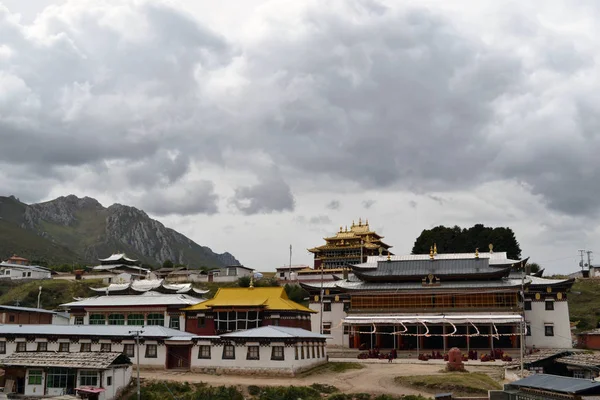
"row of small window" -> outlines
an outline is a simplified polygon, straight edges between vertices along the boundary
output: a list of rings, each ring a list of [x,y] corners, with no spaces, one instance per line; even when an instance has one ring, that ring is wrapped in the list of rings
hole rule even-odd
[[[246,360],[260,360],[259,346],[248,346],[247,349]],[[271,360],[284,360],[284,346],[273,346],[271,353]],[[198,353],[198,359],[211,359],[211,345],[200,345]],[[222,359],[235,359],[235,345],[225,345],[223,348]]]
[[[302,359],[321,358],[325,356],[325,351],[323,346],[314,344],[312,345],[301,345],[295,347],[295,360]]]
[[[554,336],[554,326],[551,324],[546,324],[544,327],[544,335],[548,337],[550,337]],[[526,336],[531,336],[531,325],[528,323],[526,323]]]
[[[157,345],[146,344],[145,358],[157,358]],[[129,357],[135,357],[135,344],[124,344],[123,353]],[[60,342],[58,352],[70,352],[70,343],[66,342]],[[27,352],[27,342],[17,342],[16,352]],[[38,342],[36,350],[38,352],[44,352],[48,351],[47,342]],[[91,343],[81,343],[79,352],[91,352]],[[111,343],[101,343],[100,352],[111,352],[112,348]],[[0,354],[6,354],[6,341],[0,341]]]
[[[91,314],[89,318],[89,324],[92,325],[117,325],[133,325],[140,326],[144,325],[153,326],[164,326],[165,322],[164,314],[160,313],[149,313],[146,319],[143,314],[130,314],[126,316],[123,314],[109,314],[107,319],[104,314]],[[180,329],[180,323],[179,316],[172,316],[169,320],[169,328],[176,329]],[[75,319],[75,325],[84,325],[84,317],[78,315]]]
[[[50,368],[47,375],[47,388],[63,388],[67,387],[68,381],[74,379],[74,374],[71,370],[64,368]],[[91,371],[83,370],[79,372],[79,386],[87,386],[98,387],[98,375],[97,371]],[[43,381],[43,370],[29,370],[28,375],[28,385],[41,385]],[[106,376],[106,386],[112,386],[112,376]]]
[[[554,301],[545,301],[545,310],[551,311],[549,310],[554,310]],[[524,310],[532,310],[532,301],[525,301],[524,304]]]

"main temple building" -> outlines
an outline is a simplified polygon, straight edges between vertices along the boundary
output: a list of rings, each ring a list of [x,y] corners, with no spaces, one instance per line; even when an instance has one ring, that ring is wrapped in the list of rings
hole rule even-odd
[[[323,268],[328,270],[337,269],[341,270],[352,264],[359,264],[365,262],[368,256],[372,256],[383,253],[388,254],[391,246],[382,241],[383,237],[370,229],[368,219],[363,223],[360,218],[358,224],[352,223],[350,230],[346,225],[345,229],[341,227],[335,236],[324,238],[327,244],[309,249],[307,250],[314,254],[314,268],[317,269]]]
[[[522,331],[527,348],[572,348],[567,295],[573,283],[573,279],[547,279],[525,273],[526,260],[510,260],[504,252],[493,252],[490,245],[490,251],[484,253],[438,254],[434,246],[429,254],[367,256],[366,262],[346,265],[351,270],[344,278],[331,282],[302,283],[303,287],[311,294],[309,307],[319,313],[312,315],[312,330],[330,335],[329,344],[362,349],[376,348],[414,351],[429,350],[445,350],[455,346],[464,349],[519,349]]]

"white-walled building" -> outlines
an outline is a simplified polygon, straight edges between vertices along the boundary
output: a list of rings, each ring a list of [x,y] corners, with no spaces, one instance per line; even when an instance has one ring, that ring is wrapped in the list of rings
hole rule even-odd
[[[206,300],[184,294],[166,294],[153,291],[147,291],[137,295],[107,295],[87,298],[64,304],[60,306],[70,312],[70,323],[74,325],[129,325],[133,326],[150,325],[162,326],[180,330],[184,330],[185,324],[185,313],[179,310],[185,307],[201,303]]]
[[[51,271],[45,268],[38,266],[16,264],[8,262],[0,262],[0,279],[21,280],[34,280],[51,279],[52,275]]]
[[[453,347],[469,350],[518,349],[521,337],[519,329],[522,320],[528,328],[525,343],[526,347],[566,349],[572,347],[567,296],[574,279],[549,279],[521,274],[527,260],[508,260],[506,253],[438,254],[433,248],[430,254],[368,257],[367,263],[352,266],[353,277],[330,282],[300,283],[311,294],[309,307],[318,312],[310,316],[312,331],[319,332],[322,324],[323,333],[330,336],[328,344],[360,349],[373,348],[407,350],[414,354],[434,350],[445,351]]]
[[[49,325],[0,325],[0,361],[17,353],[44,353],[48,352],[67,353],[110,352],[122,353],[133,360],[136,356],[135,333],[140,332],[139,356],[141,368],[160,369],[186,369],[224,373],[241,374],[293,375],[321,364],[327,362],[326,337],[303,329],[274,326],[263,327],[217,336],[199,336],[159,326],[143,326],[73,325],[69,326]]]
[[[113,352],[16,352],[10,355],[0,359],[0,365],[4,370],[3,380],[5,393],[12,393],[29,397],[42,397],[79,394],[86,395],[95,395],[98,400],[114,400],[131,381],[131,362],[129,358],[121,353]]]

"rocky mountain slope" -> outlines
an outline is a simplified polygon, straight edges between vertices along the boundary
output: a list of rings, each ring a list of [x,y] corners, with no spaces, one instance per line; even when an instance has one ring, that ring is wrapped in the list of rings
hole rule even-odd
[[[123,252],[148,264],[157,265],[168,259],[176,263],[186,264],[192,267],[214,267],[240,264],[230,253],[217,254],[207,247],[199,245],[183,235],[150,218],[144,211],[117,203],[106,208],[93,198],[70,195],[47,202],[28,205],[13,197],[0,197],[0,237],[9,239],[0,244],[0,256],[5,257],[17,252],[33,259],[41,259],[53,262],[73,262],[84,261],[93,263],[99,258],[107,257],[114,252]],[[26,237],[30,243],[24,247],[21,240],[10,240],[11,235],[18,239]],[[40,247],[48,250],[40,251]]]

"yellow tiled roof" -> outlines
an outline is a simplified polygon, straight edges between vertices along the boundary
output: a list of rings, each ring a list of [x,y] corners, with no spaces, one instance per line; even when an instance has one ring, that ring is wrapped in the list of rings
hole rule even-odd
[[[263,306],[265,309],[275,311],[298,311],[315,313],[315,311],[301,305],[289,299],[283,287],[256,287],[252,288],[219,288],[213,298],[198,304],[181,309],[187,311],[206,310],[215,307],[231,307],[235,306],[252,307]]]

